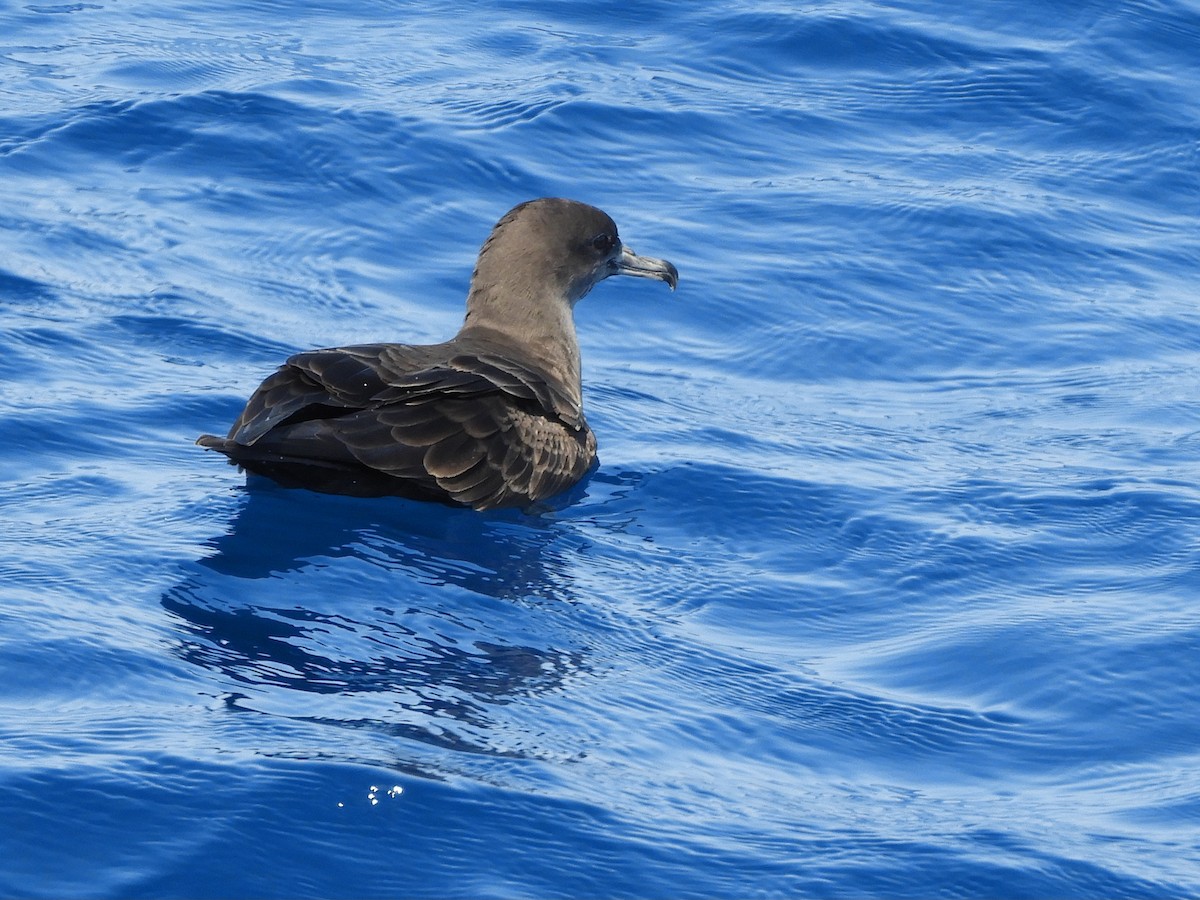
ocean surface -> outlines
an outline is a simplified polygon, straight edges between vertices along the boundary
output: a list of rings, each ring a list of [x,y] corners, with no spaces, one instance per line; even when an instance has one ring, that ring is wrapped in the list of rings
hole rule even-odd
[[[0,897],[138,898],[1167,898],[1200,896],[1200,3],[1182,0],[517,3],[48,0],[0,7]],[[480,513],[400,500],[330,497],[253,482],[192,441],[225,430],[259,381],[295,350],[372,341],[439,342],[457,330],[475,254],[493,223],[516,202],[551,194],[605,208],[635,251],[675,262],[681,286],[613,278],[577,308],[588,416],[600,443],[600,467],[583,486],[542,511]]]

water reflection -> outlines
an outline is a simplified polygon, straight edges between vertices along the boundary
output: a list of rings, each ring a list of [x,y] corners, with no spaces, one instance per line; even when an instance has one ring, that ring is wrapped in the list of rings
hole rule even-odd
[[[559,689],[566,679],[586,668],[583,648],[576,645],[570,620],[574,608],[568,559],[574,535],[558,520],[513,512],[484,514],[398,500],[367,501],[268,488],[247,490],[228,533],[212,542],[214,554],[189,566],[185,578],[162,596],[162,605],[180,621],[183,631],[176,650],[185,660],[217,674],[227,685],[230,706],[299,719],[391,733],[454,749],[513,755],[512,749],[492,740],[491,729],[501,706]],[[336,704],[317,699],[336,695]]]

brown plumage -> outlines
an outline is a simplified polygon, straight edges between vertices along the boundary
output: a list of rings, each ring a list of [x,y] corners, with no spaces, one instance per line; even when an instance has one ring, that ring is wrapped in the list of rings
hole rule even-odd
[[[601,280],[616,273],[655,278],[676,286],[678,274],[670,262],[636,255],[621,244],[614,221],[599,209],[569,200],[545,198],[518,205],[499,221],[481,249],[472,279],[464,325],[452,340],[436,345],[373,344],[303,352],[292,357],[257,388],[225,439],[205,434],[196,443],[223,453],[240,467],[287,484],[325,492],[361,495],[397,495],[483,509],[527,505],[559,493],[581,480],[596,459],[596,442],[582,412],[579,351],[572,314],[573,306]]]

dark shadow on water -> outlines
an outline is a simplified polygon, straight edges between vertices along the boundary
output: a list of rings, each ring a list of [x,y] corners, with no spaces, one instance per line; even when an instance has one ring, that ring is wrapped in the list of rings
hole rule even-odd
[[[162,596],[162,605],[178,619],[182,633],[175,650],[183,659],[214,674],[225,686],[227,706],[317,723],[369,729],[468,752],[515,755],[509,747],[492,746],[488,732],[497,708],[560,687],[565,679],[586,669],[584,654],[563,622],[573,604],[567,555],[579,541],[552,513],[529,515],[514,511],[483,513],[395,499],[363,500],[255,485],[242,494],[228,533],[212,541],[213,554],[188,566],[183,579]],[[317,703],[314,695],[345,695],[345,716],[330,717],[328,702]],[[373,698],[385,716],[363,717],[363,698]]]
[[[226,534],[211,541],[215,552],[198,564],[213,571],[243,579],[265,578],[307,567],[315,559],[368,555],[382,565],[405,565],[434,583],[444,581],[499,598],[542,594],[551,587],[542,561],[547,547],[564,531],[549,507],[531,514],[509,509],[483,513],[429,503],[390,498],[366,499],[336,496],[277,487],[253,476]],[[558,584],[551,595],[558,598]]]

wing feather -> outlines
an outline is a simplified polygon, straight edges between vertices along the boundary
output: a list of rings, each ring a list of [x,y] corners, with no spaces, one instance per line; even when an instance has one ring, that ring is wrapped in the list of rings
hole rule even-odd
[[[499,355],[486,346],[474,348],[461,342],[425,347],[379,344],[297,353],[262,383],[234,424],[228,440],[213,439],[206,444],[249,469],[273,475],[285,468],[290,481],[320,490],[327,486],[342,493],[348,481],[364,492],[400,494],[483,508],[525,504],[552,496],[582,478],[595,458],[595,440],[575,402],[535,367]]]

